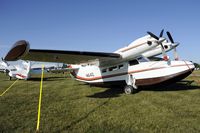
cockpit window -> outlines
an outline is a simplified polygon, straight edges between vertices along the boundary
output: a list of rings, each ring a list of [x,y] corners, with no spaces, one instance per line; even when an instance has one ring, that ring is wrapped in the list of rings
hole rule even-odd
[[[117,67],[120,69],[124,68],[124,65],[122,64]]]
[[[148,62],[148,59],[141,56],[142,57],[137,58],[137,59],[140,63],[143,62]]]
[[[140,63],[136,60],[132,60],[128,62],[130,63],[129,64],[130,66],[139,64]]]
[[[102,73],[108,72],[107,71],[107,69],[102,69]]]
[[[110,71],[112,71],[117,70],[117,66],[112,66],[114,67],[110,67],[109,70]]]

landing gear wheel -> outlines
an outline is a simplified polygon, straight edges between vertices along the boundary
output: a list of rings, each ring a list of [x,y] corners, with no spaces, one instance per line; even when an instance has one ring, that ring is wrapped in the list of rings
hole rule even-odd
[[[134,88],[134,87],[130,85],[126,85],[124,88],[125,95],[126,94],[133,94],[138,92],[138,90]]]

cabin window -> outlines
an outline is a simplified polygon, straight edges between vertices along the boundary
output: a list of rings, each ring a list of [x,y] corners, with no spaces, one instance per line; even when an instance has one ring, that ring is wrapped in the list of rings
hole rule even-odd
[[[81,65],[82,67],[86,67],[88,65],[83,64],[85,65]]]
[[[118,66],[119,68],[120,69],[121,69],[125,66],[123,64]]]
[[[117,70],[117,66],[113,66],[115,67],[111,67],[110,66],[109,71],[112,71]]]
[[[130,66],[139,64],[140,63],[136,60],[132,60],[128,62],[130,63],[129,64]]]
[[[147,59],[143,57],[140,57],[136,59],[140,62],[148,62],[148,60]]]
[[[107,71],[107,69],[102,69],[102,73],[108,72]]]

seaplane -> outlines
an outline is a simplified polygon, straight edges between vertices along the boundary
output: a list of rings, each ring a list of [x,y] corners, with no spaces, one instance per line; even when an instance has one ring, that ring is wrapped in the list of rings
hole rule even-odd
[[[28,79],[30,76],[30,61],[23,61],[21,65],[18,64],[14,65],[9,64],[9,63],[2,59],[1,63],[0,64],[0,65],[4,67],[5,71],[3,72],[7,74],[5,75],[8,75],[10,80],[13,78],[20,79]]]
[[[59,68],[60,71],[61,67],[59,67],[54,64],[50,63],[34,62],[22,60],[18,62],[15,62],[9,63],[2,58],[2,62],[1,60],[0,65],[3,69],[3,72],[7,74],[5,75],[8,75],[10,80],[13,78],[14,79],[20,79],[27,80],[32,78],[39,77],[40,74],[41,76],[42,68],[42,63],[44,66],[44,73],[53,72]]]
[[[194,65],[191,61],[179,60],[176,48],[179,44],[174,41],[169,31],[166,32],[169,39],[163,37],[163,29],[158,36],[148,31],[146,35],[142,37],[137,39],[125,47],[121,48],[114,52],[109,53],[107,52],[100,52],[78,51],[59,50],[39,49],[31,49],[28,41],[24,40],[17,41],[10,50],[5,57],[4,60],[9,61],[19,60],[19,59],[36,61],[57,62],[63,62],[69,64],[68,69],[71,70],[71,74],[76,80],[84,82],[90,84],[99,84],[124,85],[124,92],[127,94],[138,92],[138,88],[145,86],[150,86],[168,84],[174,83],[183,79],[192,73],[194,69]],[[174,49],[175,56],[174,60],[170,59],[166,52],[171,50]],[[156,61],[149,60],[148,58],[156,56],[161,55],[163,56],[162,60]]]

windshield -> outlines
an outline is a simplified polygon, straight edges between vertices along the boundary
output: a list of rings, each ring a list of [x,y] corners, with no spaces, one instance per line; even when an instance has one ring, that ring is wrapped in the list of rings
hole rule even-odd
[[[148,58],[146,58],[142,56],[138,57],[137,59],[139,63],[144,62],[148,62],[149,61]]]

